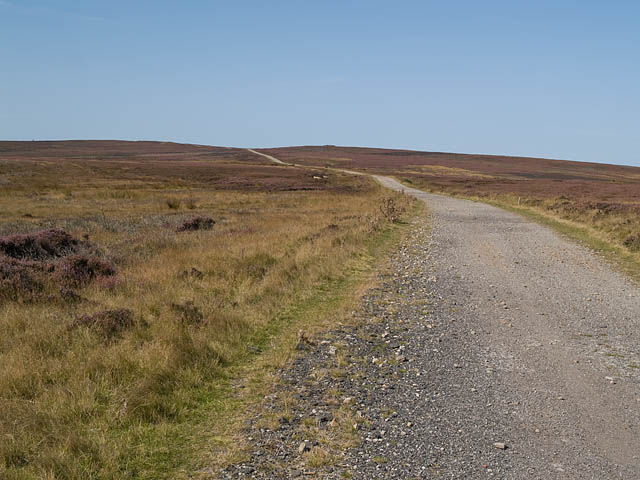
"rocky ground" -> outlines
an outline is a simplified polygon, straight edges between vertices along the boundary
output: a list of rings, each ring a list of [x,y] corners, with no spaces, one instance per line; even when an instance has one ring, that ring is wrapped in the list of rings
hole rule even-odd
[[[251,445],[248,461],[211,473],[214,478],[338,478],[371,479],[452,478],[541,478],[640,479],[640,356],[640,291],[590,252],[559,237],[544,228],[490,206],[409,191],[428,202],[432,217],[417,219],[412,234],[396,252],[376,288],[367,293],[349,325],[310,340],[301,334],[298,359],[281,374],[281,380],[259,411],[247,423],[245,433]]]

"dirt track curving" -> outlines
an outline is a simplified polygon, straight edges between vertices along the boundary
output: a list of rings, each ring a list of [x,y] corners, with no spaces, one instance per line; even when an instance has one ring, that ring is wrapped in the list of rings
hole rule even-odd
[[[301,419],[323,406],[327,391],[338,389],[345,398],[354,398],[354,409],[367,420],[360,430],[362,445],[347,451],[339,467],[318,467],[314,478],[370,478],[475,478],[640,479],[640,289],[615,271],[594,253],[565,239],[546,228],[489,205],[424,193],[385,177],[375,177],[384,186],[416,196],[427,203],[431,218],[417,219],[413,237],[393,256],[391,270],[379,289],[365,296],[360,313],[366,322],[359,330],[329,332],[325,341],[282,374],[286,384],[301,400],[295,412]],[[224,477],[289,478],[305,473],[301,458],[294,453],[300,436],[289,423],[278,431],[257,433],[256,457],[238,470],[227,470]],[[332,367],[331,344],[349,351],[350,362],[342,379],[317,382],[309,372]],[[265,460],[272,470],[264,470]]]

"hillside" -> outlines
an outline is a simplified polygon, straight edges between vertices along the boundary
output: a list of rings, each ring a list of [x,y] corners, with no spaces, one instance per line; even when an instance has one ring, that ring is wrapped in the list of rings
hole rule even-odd
[[[396,177],[406,185],[428,191],[484,201],[534,217],[537,221],[549,224],[577,240],[585,242],[593,248],[611,253],[616,261],[622,260],[623,268],[636,276],[638,271],[638,253],[640,249],[640,168],[636,167],[535,158],[461,154],[328,146],[307,146],[261,150],[286,162],[307,165],[337,167]]]
[[[391,194],[369,178],[274,164],[247,150],[152,142],[81,142],[0,142],[0,359],[3,369],[0,384],[0,478],[6,479],[183,478],[175,471],[211,456],[211,446],[242,420],[245,397],[231,392],[233,383],[252,381],[255,388],[292,355],[298,330],[310,331],[338,321],[340,308],[352,300],[379,256],[403,228],[393,222],[410,199]],[[380,208],[394,201],[394,216],[384,216]]]
[[[397,175],[433,189],[453,193],[490,194],[511,193],[538,198],[561,196],[599,202],[640,202],[640,167],[634,167],[538,158],[414,151],[370,148],[326,146],[303,146],[261,150],[285,161],[307,165],[328,166],[362,170],[373,173]]]

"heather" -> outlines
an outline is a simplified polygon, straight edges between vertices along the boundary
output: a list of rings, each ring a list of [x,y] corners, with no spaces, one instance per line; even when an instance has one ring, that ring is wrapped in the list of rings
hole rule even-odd
[[[400,194],[391,198],[370,179],[332,173],[315,180],[313,171],[270,165],[242,150],[191,147],[130,145],[110,151],[99,141],[94,151],[83,141],[58,150],[47,142],[39,148],[25,141],[24,152],[3,153],[0,144],[0,179],[8,179],[0,191],[0,359],[4,372],[0,378],[0,475],[2,479],[177,478],[172,474],[192,458],[194,447],[208,452],[229,421],[217,415],[233,400],[226,395],[225,384],[238,366],[249,364],[276,341],[284,328],[297,328],[305,316],[286,312],[303,311],[371,259],[366,246],[387,234],[399,212],[405,211],[410,201]],[[192,431],[198,421],[198,436]]]
[[[98,249],[86,240],[81,241],[62,229],[48,229],[25,234],[17,234],[0,237],[0,299],[27,302],[51,300],[51,292],[61,287],[64,289],[85,286],[97,278],[116,275],[116,270],[113,264],[100,257]],[[68,292],[61,297],[71,297]]]
[[[310,166],[327,166],[357,170],[394,177],[409,186],[431,192],[457,196],[483,201],[520,212],[549,225],[597,250],[605,251],[612,260],[640,279],[640,255],[640,171],[639,167],[534,158],[478,154],[467,154],[351,147],[321,146],[305,146],[268,149],[262,151],[287,162]]]

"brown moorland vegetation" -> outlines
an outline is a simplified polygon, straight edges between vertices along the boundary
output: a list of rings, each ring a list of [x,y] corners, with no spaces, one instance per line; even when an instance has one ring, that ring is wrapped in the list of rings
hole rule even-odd
[[[540,218],[562,222],[561,229],[587,229],[598,245],[608,245],[640,261],[640,168],[636,167],[534,158],[461,154],[368,148],[324,146],[304,146],[260,150],[286,162],[307,165],[343,168],[393,176],[409,185],[436,193],[442,193],[487,201],[506,207],[534,214]]]
[[[223,386],[232,369],[267,351],[280,330],[300,322],[307,307],[342,294],[350,272],[370,261],[370,246],[382,240],[410,202],[401,195],[390,195],[368,178],[271,164],[246,150],[165,143],[84,141],[80,142],[0,142],[0,411],[0,477],[10,479],[175,478],[175,471],[191,459],[189,450],[205,432],[194,435],[193,425],[199,416],[228,404]],[[208,426],[207,433],[214,436],[217,428]]]

